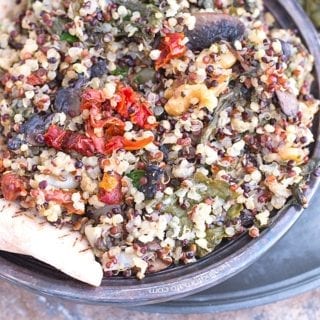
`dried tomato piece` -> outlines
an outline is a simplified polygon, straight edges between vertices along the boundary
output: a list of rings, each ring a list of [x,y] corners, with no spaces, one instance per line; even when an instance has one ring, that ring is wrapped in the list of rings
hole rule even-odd
[[[102,90],[88,89],[82,94],[82,109],[88,109],[90,113],[85,125],[85,130],[91,141],[96,151],[103,154],[109,154],[120,149],[135,150],[139,150],[152,141],[150,138],[139,141],[128,141],[123,138],[125,124],[121,119],[129,120],[134,124],[145,129],[151,129],[156,125],[150,125],[147,121],[148,117],[153,115],[151,108],[141,95],[134,91],[131,87],[120,85],[118,89],[120,100],[115,109],[109,105]],[[55,144],[63,148],[66,140],[70,140],[70,136],[62,136],[62,142],[60,140]],[[102,129],[101,135],[96,136],[96,128]],[[82,155],[84,151],[81,146],[76,148]],[[52,145],[55,141],[55,139],[48,139]],[[72,149],[78,143],[73,143],[70,148]],[[74,141],[77,137],[72,136]],[[123,118],[119,119],[119,115]]]
[[[15,201],[21,194],[21,193],[25,191],[25,183],[22,177],[18,176],[17,174],[11,173],[7,173],[2,176],[1,181],[1,189],[4,199],[10,201]]]
[[[82,99],[81,104],[81,108],[82,110],[86,109],[90,109],[92,106],[97,105],[99,106],[100,105],[107,100],[106,99],[104,92],[101,90],[88,88],[83,92],[81,97]]]
[[[105,145],[105,153],[108,154],[112,154],[113,152],[124,148],[124,137],[120,136],[115,136],[108,140],[108,141]]]
[[[139,150],[143,148],[153,141],[155,139],[151,136],[143,139],[137,140],[128,140],[123,137],[119,136],[115,136],[110,139],[105,146],[106,155],[107,154],[111,154],[111,153],[120,149],[124,149],[128,151],[134,151]]]
[[[85,211],[81,211],[74,208],[73,205],[72,197],[73,191],[57,190],[51,190],[45,192],[45,197],[46,201],[53,201],[62,206],[66,209],[69,214],[73,214],[82,215],[86,212]]]
[[[123,117],[127,119],[128,119],[130,114],[134,113],[136,111],[133,109],[131,109],[136,103],[138,99],[137,95],[131,87],[123,87],[119,89],[119,94],[121,98],[121,99],[117,106],[117,112]]]
[[[124,139],[124,149],[130,151],[139,150],[143,148],[153,141],[155,139],[151,136],[146,138],[134,141],[132,140],[128,140]]]
[[[89,123],[88,122],[85,126],[85,130],[87,134],[91,139],[96,151],[99,152],[97,153],[105,154],[105,138],[103,137],[97,137]]]
[[[112,172],[114,173],[104,173],[103,179],[102,180],[99,185],[99,195],[98,193],[99,200],[109,205],[120,204],[122,200],[121,183],[121,177],[118,173]]]
[[[66,131],[62,129],[55,125],[51,125],[48,129],[44,136],[45,141],[48,146],[53,147],[53,148],[58,150],[62,150],[63,148],[62,146],[67,133]]]
[[[91,139],[86,136],[85,135],[73,132],[68,132],[68,133],[64,142],[63,149],[68,150],[72,150],[81,154],[85,156],[90,156],[94,155],[96,150],[95,149],[94,145]]]
[[[46,83],[47,79],[46,72],[45,70],[40,68],[39,70],[33,73],[27,77],[27,83],[34,86],[40,86]]]
[[[184,55],[187,49],[187,47],[183,44],[181,44],[181,42],[184,38],[184,34],[182,33],[169,33],[164,36],[164,37],[160,43],[159,49],[161,52],[159,57],[156,61],[155,66],[156,70],[160,69],[161,68],[168,63],[171,59],[176,58],[178,58]]]
[[[58,190],[51,190],[46,192],[45,197],[46,201],[52,201],[56,202],[60,204],[63,204],[72,202],[72,192],[68,191]]]
[[[74,132],[68,130],[64,130],[55,125],[51,125],[48,130],[44,136],[45,141],[47,145],[54,148],[58,150],[67,150],[74,151],[86,156],[91,156],[95,154],[95,146],[91,138],[89,138],[85,135]]]
[[[105,134],[107,138],[119,135],[123,135],[124,133],[124,131],[125,125],[123,121],[115,117],[111,117],[107,119],[105,125],[106,127]]]
[[[148,103],[137,93],[130,87],[121,87],[118,91],[119,96],[120,95],[121,99],[116,108],[116,110],[123,118],[128,119],[134,124],[142,128],[147,129],[151,129],[155,125],[149,125],[147,121],[148,117],[154,115]]]
[[[148,117],[153,115],[153,114],[149,107],[146,103],[141,103],[134,114],[132,114],[130,118],[131,122],[145,129],[151,129],[155,126],[154,125],[150,125],[147,121]]]

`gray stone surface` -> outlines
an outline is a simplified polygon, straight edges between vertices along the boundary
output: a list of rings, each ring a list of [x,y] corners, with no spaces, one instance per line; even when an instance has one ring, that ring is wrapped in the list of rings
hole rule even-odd
[[[231,320],[229,319],[241,320],[316,320],[320,319],[320,289],[300,295],[291,299],[264,306],[233,312],[229,312],[217,314],[185,315],[148,314],[143,312],[131,311],[110,307],[83,305],[61,300],[56,298],[39,296],[2,281],[0,283],[0,320],[36,320],[40,319],[59,320],[88,320],[92,319],[97,320],[146,320],[150,319],[155,320],[193,320],[197,319],[206,320]]]

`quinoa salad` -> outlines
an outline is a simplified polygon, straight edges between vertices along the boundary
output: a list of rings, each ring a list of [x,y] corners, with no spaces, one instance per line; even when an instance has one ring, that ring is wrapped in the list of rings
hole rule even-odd
[[[310,176],[318,166],[314,161],[309,161],[309,146],[314,140],[311,128],[320,103],[311,94],[313,59],[295,31],[278,29],[273,16],[264,10],[262,1],[242,0],[99,0],[84,1],[56,0],[29,1],[26,8],[15,21],[3,20],[0,24],[0,197],[9,202],[18,202],[22,210],[32,212],[57,228],[67,226],[87,239],[106,276],[135,276],[141,280],[147,274],[160,271],[174,265],[192,263],[211,252],[224,241],[234,239],[245,232],[255,239],[282,207],[293,203],[306,206],[304,194]]]

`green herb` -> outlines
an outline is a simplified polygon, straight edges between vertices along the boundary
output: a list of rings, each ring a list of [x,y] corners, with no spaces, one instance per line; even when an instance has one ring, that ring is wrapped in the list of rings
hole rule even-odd
[[[148,25],[150,25],[154,27],[159,27],[161,24],[161,12],[157,6],[151,3],[146,2],[139,0],[114,0],[115,3],[125,6],[128,9],[133,12],[136,11],[140,12],[140,13],[142,17],[146,17],[148,20]],[[139,23],[141,24],[136,24],[137,27],[143,28],[147,27],[145,23]],[[160,17],[157,16],[160,14]]]
[[[151,81],[155,79],[155,73],[156,73],[154,69],[149,68],[145,68],[136,74],[136,75],[134,79],[135,82],[139,84],[143,84],[149,81]]]
[[[209,183],[208,188],[209,192],[213,193],[211,194],[217,196],[222,199],[225,200],[236,197],[236,193],[231,190],[230,191],[230,186],[227,182],[220,180],[216,180],[214,179]]]
[[[301,167],[301,174],[304,178],[304,182],[305,181],[309,180],[312,173],[316,173],[320,168],[320,160],[318,159],[310,159],[309,162]]]
[[[156,32],[150,32],[150,28],[159,31],[162,27],[163,20],[163,16],[161,12],[158,7],[149,1],[133,0],[113,0],[114,3],[125,6],[129,10],[132,12],[139,12],[142,18],[135,21],[130,21],[130,25],[134,28],[136,28],[136,31],[133,36],[143,43],[145,47],[149,47],[154,40]],[[112,20],[111,23],[117,28],[118,32],[116,37],[125,37],[128,33],[126,29],[128,22],[132,15],[130,14],[121,20]]]
[[[219,117],[221,112],[229,107],[233,107],[231,106],[240,98],[241,94],[240,88],[236,87],[232,91],[226,94],[219,99],[219,103],[217,107],[214,111],[212,120],[204,131],[201,138],[201,144],[205,144],[209,141],[212,134],[215,130],[217,128]]]
[[[125,66],[126,67],[118,67],[113,71],[111,71],[111,74],[115,76],[119,76],[119,75],[123,77],[127,75],[129,70],[129,67]]]
[[[306,208],[308,203],[308,202],[304,194],[304,193],[299,184],[294,184],[292,188],[292,192],[293,198],[294,203],[303,207],[304,208]]]
[[[64,26],[70,21],[67,19],[65,19],[61,17],[56,17],[53,22],[53,24],[49,29],[48,27],[48,31],[52,34],[60,35],[61,36],[64,31]]]
[[[132,181],[133,186],[136,188],[138,188],[140,185],[140,179],[145,176],[145,171],[143,170],[134,170],[127,174],[127,175]]]
[[[228,209],[227,214],[230,219],[232,219],[236,218],[240,216],[241,212],[243,209],[243,205],[241,204],[235,204],[233,205]]]
[[[169,213],[178,217],[181,219],[184,219],[187,220],[182,223],[183,225],[187,224],[187,221],[190,221],[186,215],[186,210],[181,208],[179,205],[173,203],[173,204],[170,205],[165,207],[163,210],[164,212]]]
[[[200,257],[206,256],[210,250],[216,247],[216,246],[220,244],[224,237],[226,237],[226,235],[223,227],[213,226],[210,227],[210,228],[206,230],[206,239],[208,242],[208,248],[209,250],[204,249],[198,246],[197,247],[197,256]]]
[[[213,247],[213,248],[217,246],[223,239],[226,236],[224,231],[224,227],[220,226],[211,226],[206,232],[206,238],[209,244],[209,246]]]
[[[74,44],[72,43],[76,42],[80,40],[75,36],[74,36],[67,32],[62,32],[61,37],[60,35],[60,40],[63,41],[65,41],[71,44]]]
[[[222,180],[212,179],[206,176],[199,172],[197,172],[194,178],[196,182],[203,183],[207,185],[208,187],[207,192],[206,190],[205,196],[216,196],[224,200],[227,200],[231,198],[233,199],[237,197],[237,193],[231,190],[230,189],[230,185],[226,182]]]
[[[196,255],[197,257],[201,258],[207,255],[209,251],[210,250],[207,250],[203,248],[202,248],[199,246],[197,246]]]

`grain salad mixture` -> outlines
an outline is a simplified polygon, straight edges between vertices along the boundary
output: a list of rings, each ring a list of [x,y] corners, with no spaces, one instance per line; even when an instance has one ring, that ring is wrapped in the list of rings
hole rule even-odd
[[[313,59],[294,31],[278,29],[272,16],[264,11],[261,1],[245,0],[95,0],[88,1],[44,0],[29,1],[27,9],[14,21],[2,21],[0,27],[0,108],[1,140],[0,147],[1,197],[8,201],[19,201],[21,208],[34,211],[55,227],[68,226],[88,239],[107,276],[117,275],[143,277],[148,273],[160,271],[172,265],[191,263],[213,251],[223,240],[233,239],[246,231],[251,237],[258,237],[261,229],[266,227],[276,211],[295,201],[306,206],[303,194],[316,163],[309,161],[309,146],[314,140],[310,127],[320,104],[311,94]]]

